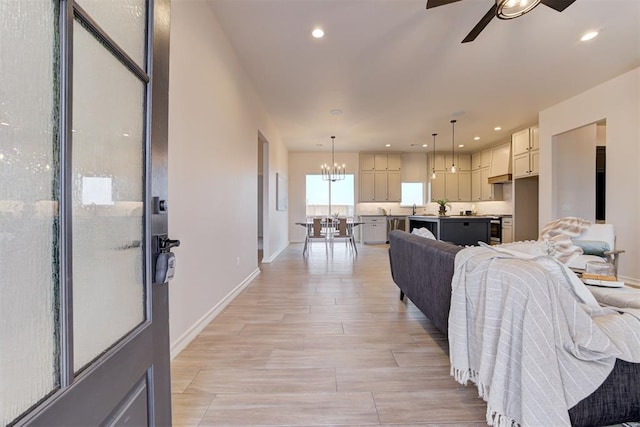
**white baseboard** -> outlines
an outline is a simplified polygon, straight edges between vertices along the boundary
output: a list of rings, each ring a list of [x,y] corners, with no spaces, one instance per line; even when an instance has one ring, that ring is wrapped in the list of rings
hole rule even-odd
[[[260,270],[256,268],[251,274],[209,311],[193,325],[180,337],[170,345],[170,356],[172,360],[195,339],[200,332],[219,314],[220,314],[229,303],[260,274]]]
[[[619,280],[623,281],[626,284],[628,284],[635,287],[639,287],[640,289],[640,280],[636,278],[633,278],[625,276],[619,276],[618,279]]]
[[[281,253],[287,248],[289,244],[288,243],[282,247],[269,257],[267,258],[263,258],[262,263],[270,263],[274,261],[280,253]]]

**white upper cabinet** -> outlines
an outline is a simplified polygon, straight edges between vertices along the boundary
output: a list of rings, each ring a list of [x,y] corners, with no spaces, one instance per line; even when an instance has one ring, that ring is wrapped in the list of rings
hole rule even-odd
[[[481,168],[490,167],[491,157],[491,149],[489,148],[490,149],[485,149],[481,151]]]
[[[364,154],[360,154],[359,158],[360,170],[363,171],[371,171],[375,170],[375,158],[374,154],[370,154],[366,153]]]
[[[359,157],[360,169],[360,189],[359,198],[360,202],[399,202],[401,198],[401,174],[402,158],[401,154],[394,153],[390,154],[384,153],[361,153]]]
[[[539,151],[539,134],[537,126],[523,130],[512,135],[513,153],[513,177],[514,179],[538,175],[539,171],[538,165]]]
[[[472,154],[471,159],[472,157],[472,170],[477,170],[481,168],[482,166],[482,154],[481,152],[477,152]]]
[[[451,154],[446,154],[444,160],[444,170],[449,170],[454,162],[458,170],[469,171],[471,170],[471,156],[466,154],[458,154],[453,156],[453,158]]]
[[[402,168],[402,156],[399,154],[388,154],[387,157],[387,170],[392,171],[400,171]]]
[[[374,158],[375,160],[374,162],[376,171],[384,171],[388,170],[388,155],[386,154],[374,154]]]
[[[450,167],[450,163],[447,167],[445,156],[445,155],[440,153],[436,153],[438,154],[435,154],[435,170],[438,171],[443,171],[449,167]]]
[[[530,132],[529,127],[512,135],[513,155],[516,156],[530,152]]]

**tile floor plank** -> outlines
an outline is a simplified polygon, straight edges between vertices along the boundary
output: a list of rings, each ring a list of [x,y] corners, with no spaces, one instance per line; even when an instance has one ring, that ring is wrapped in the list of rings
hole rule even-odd
[[[231,393],[298,393],[321,392],[336,392],[335,368],[263,369],[249,369],[220,367],[206,370],[200,370],[186,388],[184,393],[208,393],[212,394]]]
[[[229,394],[216,397],[207,410],[200,425],[205,426],[233,425],[246,426],[254,425],[269,426],[311,426],[375,424],[379,423],[377,412],[371,393],[303,393],[301,394]]]

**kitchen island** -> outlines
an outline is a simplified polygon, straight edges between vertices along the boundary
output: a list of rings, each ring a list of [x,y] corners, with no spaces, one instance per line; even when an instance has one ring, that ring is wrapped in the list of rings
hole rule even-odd
[[[487,216],[445,216],[427,215],[425,216],[409,216],[409,233],[415,228],[426,228],[431,231],[438,240],[446,241],[459,245],[478,245],[479,240],[489,244],[491,232],[490,225],[491,217]]]

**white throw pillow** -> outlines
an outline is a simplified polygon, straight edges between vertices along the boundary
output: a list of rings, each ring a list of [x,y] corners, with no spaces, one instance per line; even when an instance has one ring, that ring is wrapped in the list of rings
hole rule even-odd
[[[412,230],[412,234],[422,237],[436,240],[435,236],[434,235],[431,231],[426,228],[422,227],[423,228],[415,228]]]

